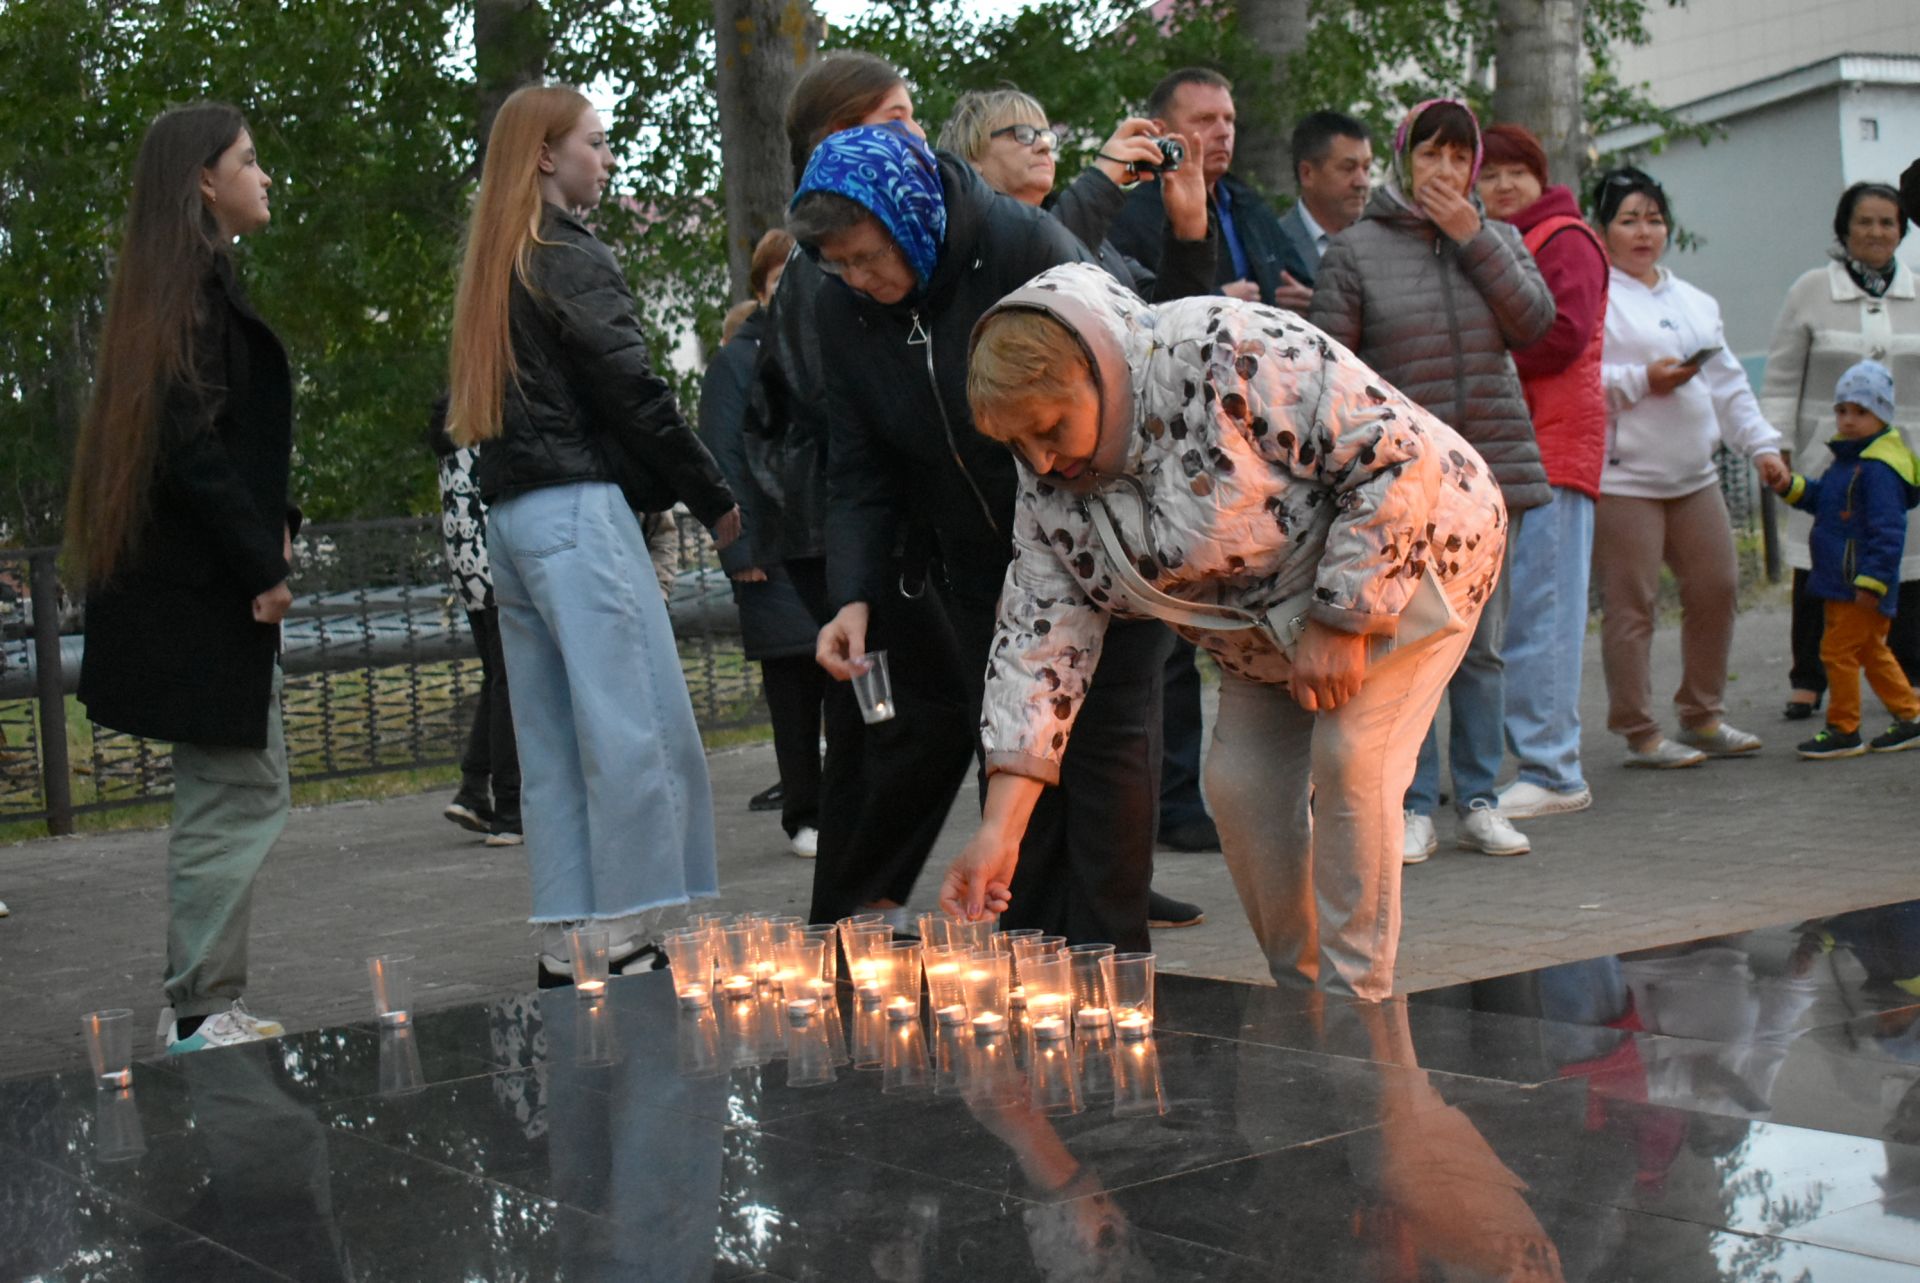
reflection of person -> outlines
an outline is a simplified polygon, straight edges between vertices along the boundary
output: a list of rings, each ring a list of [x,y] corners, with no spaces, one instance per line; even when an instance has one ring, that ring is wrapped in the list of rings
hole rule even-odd
[[[1713,455],[1720,444],[1751,462],[1766,484],[1784,475],[1780,436],[1761,414],[1741,365],[1728,351],[1718,303],[1659,264],[1669,242],[1670,210],[1666,192],[1651,176],[1624,167],[1601,176],[1594,189],[1593,214],[1612,262],[1602,372],[1609,403],[1610,431],[1595,515],[1595,565],[1603,603],[1602,654],[1609,701],[1608,728],[1627,740],[1627,766],[1660,769],[1698,765],[1708,756],[1735,756],[1760,749],[1761,740],[1724,722],[1724,698],[1737,602],[1738,575],[1731,527]],[[1650,659],[1662,565],[1672,570],[1680,593],[1682,677],[1675,699],[1681,727],[1677,743],[1664,736],[1654,715]]]
[[[1802,275],[1790,288],[1775,325],[1759,401],[1768,420],[1791,434],[1792,463],[1803,474],[1817,478],[1827,467],[1828,392],[1847,367],[1864,358],[1882,362],[1893,374],[1896,403],[1920,406],[1920,300],[1913,271],[1895,255],[1910,225],[1894,190],[1882,183],[1856,183],[1841,194],[1833,222],[1836,243],[1831,261]],[[1808,591],[1811,517],[1794,511],[1786,521],[1785,559],[1793,569],[1792,666],[1786,716],[1790,721],[1811,718],[1826,688],[1819,652],[1824,618],[1824,599]],[[1887,641],[1910,681],[1920,682],[1920,585],[1903,594]],[[1907,546],[1898,572],[1901,583],[1920,581],[1920,511],[1909,517]]]
[[[452,337],[450,428],[456,443],[481,445],[477,476],[489,509],[488,542],[523,765],[522,809],[533,889],[531,921],[543,928],[539,966],[542,983],[564,983],[571,973],[562,927],[588,919],[607,924],[613,969],[651,964],[650,949],[665,911],[717,892],[712,809],[705,758],[665,608],[635,509],[662,511],[683,499],[723,547],[739,535],[740,515],[715,463],[675,408],[670,388],[652,371],[631,294],[614,256],[572,212],[598,205],[614,166],[599,116],[578,92],[558,86],[521,88],[505,102],[493,125],[457,296]]]
[[[1485,459],[1508,507],[1508,543],[1518,537],[1523,514],[1551,497],[1524,396],[1509,351],[1545,337],[1554,319],[1554,300],[1514,228],[1480,216],[1474,184],[1482,158],[1478,121],[1462,102],[1434,99],[1410,110],[1394,136],[1391,178],[1372,196],[1360,220],[1334,240],[1320,266],[1309,318],[1468,441]],[[1459,847],[1499,856],[1525,855],[1531,845],[1500,811],[1494,786],[1504,757],[1504,671],[1499,645],[1508,615],[1509,582],[1502,576],[1449,691],[1449,758]],[[1428,729],[1407,797],[1403,860],[1418,863],[1438,847],[1432,818],[1441,798],[1438,724]]]
[[[820,633],[817,655],[828,671],[845,680],[865,648],[869,602],[887,591],[887,553],[903,520],[917,515],[935,534],[944,578],[941,591],[958,640],[958,657],[939,673],[940,683],[965,691],[968,725],[975,725],[1016,514],[1017,466],[1007,449],[975,431],[966,393],[966,344],[977,320],[1007,293],[1050,265],[1087,260],[1088,253],[1056,219],[995,192],[955,157],[934,155],[920,139],[896,126],[875,126],[834,134],[816,150],[789,214],[789,231],[842,284],[822,293],[817,316],[834,412],[828,521],[829,579],[840,610]],[[1124,949],[1146,949],[1154,785],[1150,722],[1166,630],[1142,621],[1117,632],[1084,716],[1104,729],[1106,750],[1071,754],[1029,837],[1024,897],[1008,926],[1040,927],[1078,942],[1108,942]]]
[[[1017,902],[1018,842],[1034,803],[1069,751],[1111,752],[1096,727],[1074,725],[1090,683],[1097,691],[1109,618],[1165,617],[1213,655],[1225,674],[1207,777],[1229,867],[1274,976],[1382,999],[1390,993],[1399,922],[1400,805],[1421,737],[1500,570],[1505,514],[1499,491],[1471,446],[1297,317],[1258,305],[1205,297],[1148,309],[1091,266],[1056,268],[1008,297],[978,327],[969,391],[982,430],[1015,446],[1024,468],[983,720],[990,781],[982,827],[950,868],[941,900],[950,911],[977,915]],[[1430,569],[1460,623],[1372,668],[1373,637],[1392,637]],[[1313,600],[1292,658],[1264,628],[1233,631],[1224,610],[1262,613],[1309,590]],[[1094,530],[1095,507],[1114,521],[1118,550]]]
[[[794,856],[811,859],[818,854],[821,786],[820,732],[827,681],[811,655],[817,626],[783,564],[757,565],[750,539],[742,539],[719,553],[738,608],[744,656],[760,664],[782,788],[781,823]],[[749,283],[753,297],[739,307],[744,314],[712,360],[703,379],[699,403],[699,429],[733,492],[741,498],[746,528],[754,531],[770,524],[761,502],[763,492],[752,481],[744,424],[752,378],[764,331],[764,312],[775,294],[794,243],[781,228],[765,232],[752,254]]]
[[[1840,376],[1833,395],[1837,435],[1827,445],[1830,462],[1819,478],[1796,473],[1776,487],[1794,507],[1815,514],[1809,540],[1813,558],[1806,589],[1825,603],[1825,617],[1820,654],[1831,696],[1826,727],[1797,748],[1801,758],[1824,759],[1920,747],[1920,698],[1886,642],[1891,621],[1898,609],[1901,586],[1898,577],[1910,513],[1920,502],[1920,464],[1891,423],[1895,409],[1892,373],[1875,361],[1861,361]],[[1896,721],[1868,744],[1859,736],[1861,671]]]
[[[459,447],[446,435],[446,398],[435,400],[427,440],[437,459],[444,552],[454,588],[464,608],[482,667],[482,681],[461,765],[462,783],[442,815],[469,831],[484,833],[489,846],[519,845],[522,841],[519,764],[492,580],[485,545],[486,507],[472,473],[479,453],[471,447]]]
[[[1555,300],[1556,316],[1545,338],[1513,353],[1551,495],[1517,530],[1507,573],[1511,608],[1500,648],[1505,667],[1505,736],[1518,765],[1517,778],[1498,794],[1500,811],[1512,820],[1583,810],[1592,803],[1580,764],[1580,658],[1587,629],[1594,509],[1605,452],[1607,405],[1601,374],[1609,275],[1605,247],[1581,216],[1576,197],[1566,186],[1549,185],[1546,156],[1538,140],[1523,127],[1503,123],[1485,131],[1486,157],[1477,188],[1489,215],[1516,226]]]
[[[166,112],[150,126],[135,164],[132,198],[101,339],[99,373],[77,443],[67,530],[69,555],[87,590],[85,650],[78,692],[91,720],[122,732],[174,742],[172,823],[168,840],[169,917],[163,1024],[168,1051],[185,1052],[279,1034],[281,1026],[248,1015],[239,1001],[246,986],[253,881],[289,814],[289,781],[280,707],[280,623],[290,604],[290,540],[300,516],[287,502],[292,439],[292,382],[284,349],[243,293],[229,249],[235,238],[267,228],[270,184],[241,113],[225,104],[199,104]]]

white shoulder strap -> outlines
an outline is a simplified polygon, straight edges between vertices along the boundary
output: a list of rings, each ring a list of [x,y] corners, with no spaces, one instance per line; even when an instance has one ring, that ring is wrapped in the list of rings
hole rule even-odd
[[[1088,502],[1090,519],[1119,583],[1141,608],[1167,622],[1210,631],[1234,631],[1257,627],[1265,621],[1260,617],[1228,607],[1209,610],[1178,599],[1154,587],[1139,573],[1120,538],[1111,514],[1102,498],[1090,496]]]

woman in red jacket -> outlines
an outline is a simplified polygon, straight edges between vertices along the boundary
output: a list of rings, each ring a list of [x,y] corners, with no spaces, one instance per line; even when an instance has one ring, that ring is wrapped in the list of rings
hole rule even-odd
[[[1499,810],[1513,820],[1584,810],[1592,801],[1580,766],[1580,657],[1586,628],[1595,507],[1603,461],[1607,414],[1600,369],[1610,265],[1604,247],[1582,218],[1572,190],[1548,183],[1546,155],[1536,137],[1523,127],[1503,123],[1487,129],[1478,190],[1489,215],[1517,227],[1554,297],[1557,315],[1545,339],[1513,352],[1551,491],[1551,501],[1532,513],[1516,535],[1507,570],[1511,605],[1501,653],[1506,665],[1505,739],[1520,768],[1516,779],[1499,792]]]

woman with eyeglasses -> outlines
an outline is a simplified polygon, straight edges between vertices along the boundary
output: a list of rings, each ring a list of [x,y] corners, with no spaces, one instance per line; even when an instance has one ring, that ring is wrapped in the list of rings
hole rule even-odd
[[[969,166],[894,125],[834,133],[815,150],[789,210],[788,231],[837,285],[822,291],[815,316],[826,372],[831,426],[827,528],[828,580],[838,612],[821,632],[816,657],[831,674],[846,680],[867,648],[870,605],[891,590],[888,555],[904,522],[916,518],[932,533],[939,570],[934,582],[959,640],[958,658],[940,678],[963,692],[971,726],[977,726],[1001,586],[1012,554],[1017,478],[1012,452],[976,431],[966,393],[968,344],[974,325],[1000,299],[1049,267],[1090,257],[1060,222],[989,187]],[[1024,847],[1022,900],[1006,925],[1042,927],[1073,940],[1145,949],[1157,756],[1151,750],[1165,632],[1157,626],[1110,639],[1100,678],[1081,713],[1083,749],[1069,754]]]
[[[1792,460],[1801,474],[1818,478],[1830,463],[1831,389],[1845,370],[1863,358],[1878,361],[1894,374],[1897,405],[1920,405],[1920,304],[1913,271],[1894,254],[1910,227],[1896,190],[1885,183],[1859,182],[1843,191],[1833,218],[1834,246],[1825,265],[1804,273],[1789,290],[1774,331],[1760,397],[1761,412],[1791,435]],[[1783,713],[1789,721],[1811,718],[1827,687],[1819,652],[1824,629],[1823,601],[1809,592],[1811,515],[1793,509],[1787,516],[1785,558],[1793,570],[1791,690]],[[1920,583],[1920,521],[1920,509],[1911,515],[1900,573],[1903,586],[1888,642],[1910,681],[1920,686]]]
[[[1736,606],[1738,575],[1731,527],[1713,455],[1720,445],[1751,461],[1768,486],[1784,476],[1780,435],[1762,413],[1739,363],[1727,350],[1718,303],[1659,264],[1669,242],[1670,210],[1667,194],[1652,177],[1630,166],[1605,174],[1593,189],[1593,216],[1612,263],[1601,372],[1609,407],[1609,434],[1595,511],[1594,572],[1601,589],[1603,662],[1609,698],[1608,727],[1627,741],[1629,767],[1659,769],[1696,766],[1708,758],[1754,753],[1762,741],[1724,721],[1724,697]],[[1653,708],[1650,655],[1662,565],[1672,570],[1680,591],[1682,678],[1674,699],[1680,726],[1677,740],[1665,736]]]
[[[961,94],[939,135],[938,146],[961,157],[996,191],[1049,211],[1093,253],[1102,268],[1152,302],[1212,293],[1216,251],[1210,235],[1205,182],[1198,164],[1161,173],[1162,157],[1155,122],[1139,118],[1125,119],[1101,147],[1094,162],[1055,197],[1057,136],[1038,100],[1014,87]],[[1160,181],[1168,214],[1158,272],[1123,254],[1108,239],[1110,229],[1135,183]]]

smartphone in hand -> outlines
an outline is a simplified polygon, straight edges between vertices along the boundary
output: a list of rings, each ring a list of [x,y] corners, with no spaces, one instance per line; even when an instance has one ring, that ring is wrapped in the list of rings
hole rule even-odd
[[[1685,358],[1681,364],[1688,366],[1697,366],[1722,350],[1721,345],[1712,345],[1698,350]]]

